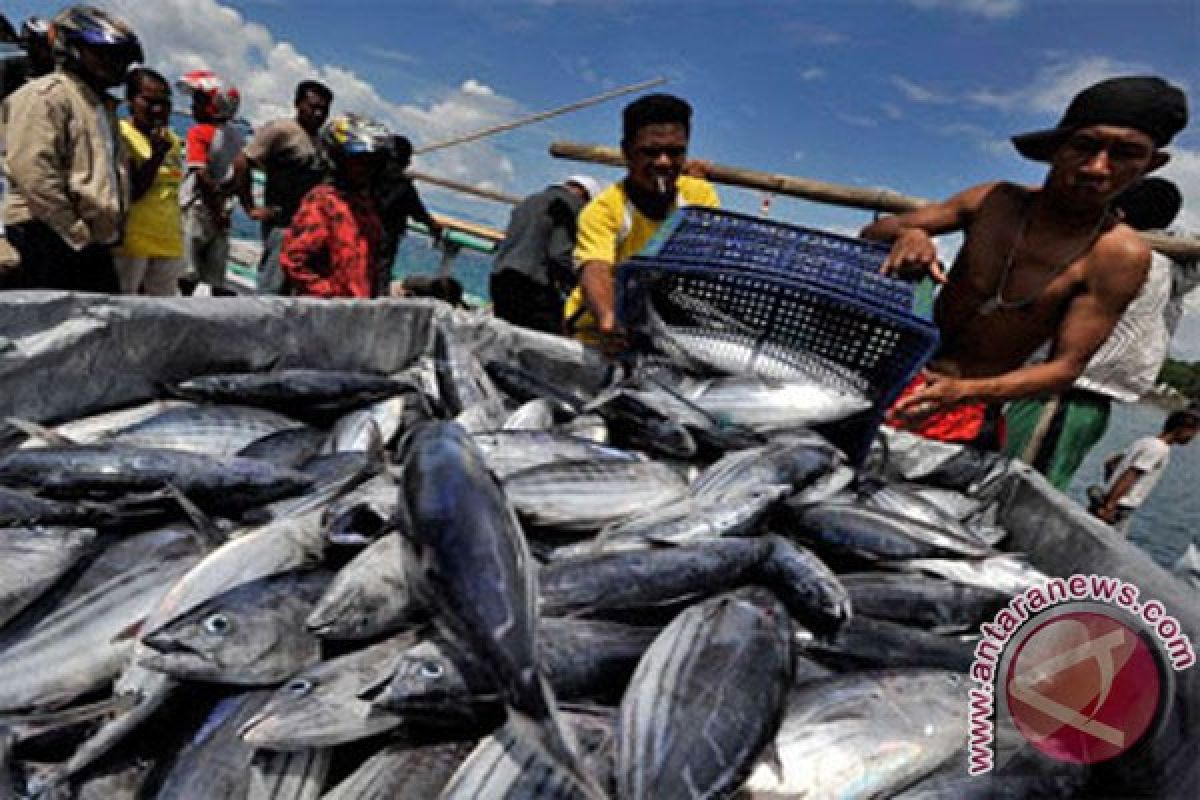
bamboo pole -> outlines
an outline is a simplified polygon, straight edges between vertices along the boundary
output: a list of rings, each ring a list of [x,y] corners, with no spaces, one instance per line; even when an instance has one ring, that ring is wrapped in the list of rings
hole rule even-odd
[[[527,116],[522,118],[414,149],[413,155],[418,155],[466,143],[589,107],[614,98],[655,87],[666,82],[666,77],[658,77],[619,88],[566,105]]]
[[[522,198],[498,191],[477,186],[415,170],[409,169],[405,174],[411,179],[452,190],[461,193],[475,196],[480,198],[513,205],[518,204]]]
[[[492,227],[470,222],[446,215],[437,213],[431,213],[432,217],[441,227],[455,229],[474,236],[494,242],[501,242],[505,237],[504,232]]]
[[[708,164],[707,178],[715,183],[781,194],[817,202],[877,212],[901,213],[927,205],[932,201],[883,189],[860,188],[827,182],[718,164]],[[624,168],[625,160],[619,149],[603,146],[561,141],[550,144],[549,152],[553,157]],[[1200,257],[1200,237],[1176,237],[1154,232],[1142,232],[1141,236],[1152,248],[1172,258],[1190,259]]]

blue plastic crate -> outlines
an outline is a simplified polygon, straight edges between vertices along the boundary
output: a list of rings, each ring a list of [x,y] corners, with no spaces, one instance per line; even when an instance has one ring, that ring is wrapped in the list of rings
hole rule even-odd
[[[641,256],[684,264],[785,274],[899,312],[912,311],[914,303],[914,287],[907,282],[881,275],[880,270],[889,250],[887,245],[717,209],[686,207],[672,215],[642,251]]]
[[[813,356],[845,375],[849,375],[874,403],[872,410],[826,431],[855,462],[862,461],[886,410],[936,350],[939,339],[936,325],[908,312],[881,307],[870,294],[862,300],[793,275],[776,272],[724,268],[638,257],[623,264],[617,274],[618,312],[623,323],[634,335],[635,348],[649,349],[650,311],[671,327],[719,336],[730,333],[753,337],[755,349],[786,360],[790,353],[798,363],[809,364]]]

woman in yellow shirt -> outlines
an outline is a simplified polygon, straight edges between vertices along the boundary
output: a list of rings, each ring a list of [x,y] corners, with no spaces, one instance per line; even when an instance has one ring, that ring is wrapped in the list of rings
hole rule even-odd
[[[179,294],[178,280],[184,269],[182,223],[179,194],[185,172],[180,138],[168,128],[171,105],[169,84],[162,75],[151,69],[140,67],[129,71],[126,84],[126,96],[132,118],[120,121],[120,133],[130,153],[133,203],[130,208],[121,244],[114,251],[114,260],[122,293],[167,296]]]

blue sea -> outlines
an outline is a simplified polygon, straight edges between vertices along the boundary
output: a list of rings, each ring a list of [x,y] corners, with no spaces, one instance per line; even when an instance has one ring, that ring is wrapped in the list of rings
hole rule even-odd
[[[1147,501],[1136,513],[1132,521],[1131,540],[1143,548],[1161,565],[1171,566],[1193,541],[1200,547],[1200,531],[1196,528],[1200,515],[1200,437],[1190,445],[1172,447],[1169,467]],[[1139,437],[1159,434],[1167,412],[1151,405],[1135,404],[1114,406],[1109,427],[1104,437],[1084,461],[1067,494],[1086,506],[1085,494],[1087,486],[1101,482],[1103,462],[1113,454],[1122,450]]]

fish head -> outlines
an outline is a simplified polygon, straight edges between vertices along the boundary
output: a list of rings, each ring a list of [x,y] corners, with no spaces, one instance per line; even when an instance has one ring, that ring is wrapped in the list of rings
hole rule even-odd
[[[494,702],[497,696],[495,690],[482,674],[482,667],[462,649],[442,639],[428,639],[419,642],[404,650],[396,659],[392,679],[387,689],[375,702],[375,706],[397,714],[438,717],[446,715],[456,718],[473,718],[475,706]]]
[[[258,685],[283,680],[300,668],[319,660],[319,642],[300,626],[276,613],[274,608],[212,602],[200,606],[168,623],[143,638],[142,643],[152,651],[144,654],[141,665],[187,680],[202,680],[241,685]]]

